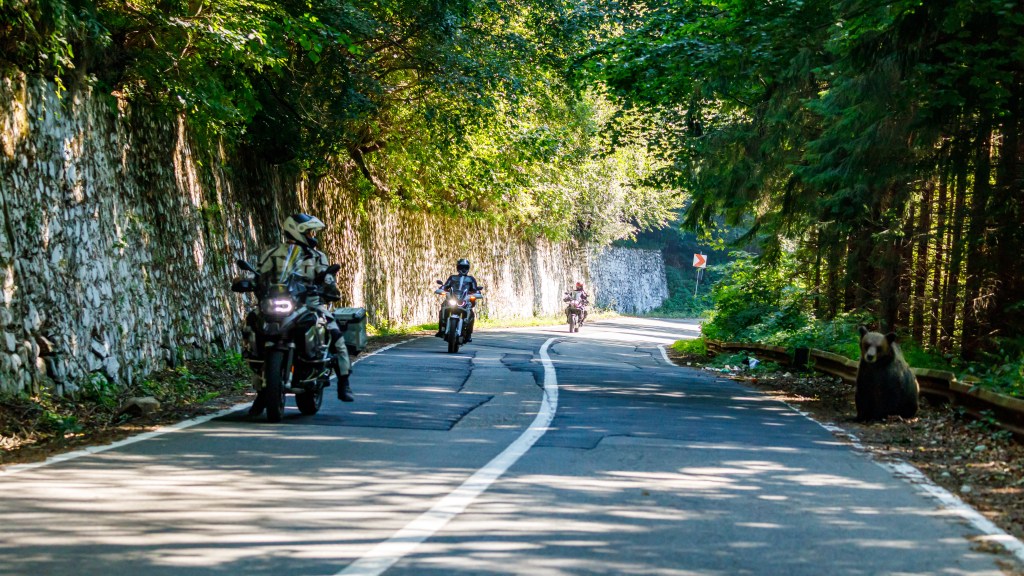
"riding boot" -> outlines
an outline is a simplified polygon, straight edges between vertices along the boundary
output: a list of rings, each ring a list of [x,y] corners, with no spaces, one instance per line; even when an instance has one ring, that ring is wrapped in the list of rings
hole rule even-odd
[[[355,399],[349,382],[349,377],[345,376],[343,380],[339,379],[338,396],[339,399],[344,402],[354,402]]]
[[[248,414],[251,417],[257,417],[261,415],[266,408],[267,401],[266,400],[266,393],[264,389],[258,391],[253,403],[249,409]]]
[[[334,369],[337,377],[338,385],[337,391],[338,399],[344,402],[354,402],[354,397],[350,383],[351,368],[348,374],[342,374],[340,359],[335,359]]]

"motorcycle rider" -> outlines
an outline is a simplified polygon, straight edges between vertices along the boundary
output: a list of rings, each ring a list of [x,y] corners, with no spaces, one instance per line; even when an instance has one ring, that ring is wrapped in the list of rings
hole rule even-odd
[[[300,260],[298,266],[299,274],[310,284],[319,284],[323,301],[332,302],[340,300],[341,296],[334,275],[324,273],[328,267],[328,260],[326,254],[317,249],[316,232],[325,228],[325,224],[314,216],[302,213],[298,213],[287,217],[282,224],[283,241],[278,245],[265,251],[258,260],[257,270],[263,279],[271,277],[271,273],[282,270],[291,248],[297,245],[301,250]],[[354,398],[347,376],[350,372],[350,364],[342,332],[332,314],[326,308],[320,307],[319,310],[328,321],[326,328],[330,336],[330,347],[335,356],[333,368],[338,379],[338,398],[345,402],[353,402]],[[250,416],[257,416],[265,409],[266,400],[261,389],[249,411]]]
[[[582,309],[582,313],[581,322],[586,319],[587,315],[587,311],[589,306],[589,295],[586,291],[583,282],[576,282],[574,290],[580,292],[580,298],[583,305]]]
[[[479,291],[479,287],[474,277],[469,275],[470,265],[469,259],[462,258],[457,261],[456,269],[458,273],[450,276],[440,289],[447,292],[453,290],[459,292],[464,288],[468,287],[470,295]],[[444,338],[445,334],[444,328],[446,324],[446,307],[443,301],[439,313],[439,328],[434,337]],[[465,342],[470,342],[475,320],[475,314],[474,319],[468,322],[466,328],[466,335]]]

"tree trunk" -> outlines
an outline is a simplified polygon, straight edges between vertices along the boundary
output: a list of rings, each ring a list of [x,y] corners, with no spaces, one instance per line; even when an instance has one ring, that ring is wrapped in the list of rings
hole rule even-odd
[[[904,220],[904,225],[901,238],[898,239],[899,245],[898,273],[897,277],[898,287],[898,293],[895,325],[909,327],[911,323],[911,299],[914,278],[913,269],[913,242],[917,213],[917,206],[912,203],[909,211]]]
[[[974,147],[975,153],[973,188],[967,232],[964,241],[967,257],[964,284],[965,291],[961,356],[968,360],[975,360],[981,344],[980,340],[983,333],[987,331],[987,311],[989,300],[988,295],[983,293],[983,284],[989,270],[990,248],[987,236],[989,213],[991,158],[991,130],[989,122],[982,122]]]
[[[915,342],[924,343],[925,311],[926,286],[928,281],[928,270],[929,240],[931,236],[931,217],[933,197],[933,184],[929,182],[923,186],[920,208],[919,221],[916,228],[916,248],[910,323],[912,338]]]
[[[949,239],[949,265],[947,269],[947,279],[943,295],[940,342],[940,349],[947,354],[953,352],[956,344],[955,335],[957,331],[957,315],[959,308],[961,269],[963,262],[964,250],[963,225],[966,212],[967,164],[966,152],[960,144],[954,147],[953,206]]]
[[[832,319],[839,313],[840,291],[840,273],[842,264],[845,258],[845,252],[844,248],[848,244],[834,231],[829,234],[829,243],[828,245],[829,255],[827,263],[826,282],[828,287],[827,292],[828,297],[827,300],[826,312],[827,318]]]
[[[934,265],[932,280],[932,298],[930,310],[930,326],[928,342],[929,348],[935,350],[940,350],[939,334],[944,283],[944,273],[947,253],[945,247],[947,226],[948,168],[944,163],[940,171],[939,190],[938,199],[936,205],[936,229],[934,237],[935,250]]]
[[[824,315],[823,302],[825,298],[826,288],[822,283],[822,268],[824,247],[820,226],[814,230],[814,254],[813,275],[814,313],[819,319]]]
[[[996,174],[996,186],[998,202],[994,203],[995,245],[995,255],[992,272],[1000,279],[996,286],[994,313],[992,319],[992,332],[995,337],[1020,337],[1024,329],[1024,244],[1024,136],[1024,74],[1017,72],[1009,105],[1009,111],[1002,124],[1002,140]]]

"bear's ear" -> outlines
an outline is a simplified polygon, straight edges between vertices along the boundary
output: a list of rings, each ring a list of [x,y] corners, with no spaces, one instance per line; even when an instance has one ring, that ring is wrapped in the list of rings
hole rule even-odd
[[[897,334],[894,332],[890,332],[886,334],[886,338],[889,343],[893,343],[896,342],[897,338]]]
[[[860,325],[862,326],[859,326],[858,331],[861,337],[863,337],[866,333],[867,335],[868,330],[864,325]]]

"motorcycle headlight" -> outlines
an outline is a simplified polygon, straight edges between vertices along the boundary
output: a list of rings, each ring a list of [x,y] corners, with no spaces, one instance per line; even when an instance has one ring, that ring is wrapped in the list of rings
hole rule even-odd
[[[268,315],[279,316],[290,314],[295,308],[295,304],[293,300],[289,298],[269,298],[262,303],[263,312]]]
[[[448,300],[448,304],[451,306],[456,306],[458,303],[456,299],[452,298]]]

